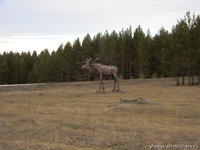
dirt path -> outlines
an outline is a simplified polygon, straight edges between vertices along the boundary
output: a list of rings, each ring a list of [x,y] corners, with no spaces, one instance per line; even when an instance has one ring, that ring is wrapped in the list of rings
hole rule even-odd
[[[41,90],[48,84],[44,83],[36,83],[34,84],[12,84],[0,85],[0,92],[16,91],[30,91]]]

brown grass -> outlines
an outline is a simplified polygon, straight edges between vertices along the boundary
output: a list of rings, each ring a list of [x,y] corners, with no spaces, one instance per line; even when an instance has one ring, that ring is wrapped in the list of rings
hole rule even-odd
[[[121,81],[121,88],[125,92],[121,93],[111,93],[113,81],[105,81],[106,91],[104,94],[94,93],[98,86],[98,82],[81,82],[54,84],[47,84],[37,90],[31,87],[26,87],[34,90],[8,91],[0,92],[0,150],[106,150],[140,150],[149,149],[148,145],[155,144],[166,145],[171,144],[179,144],[200,145],[200,86],[183,86],[177,87],[172,79],[142,79],[138,80],[131,80]],[[153,105],[145,105],[130,103],[120,103],[120,98],[133,99],[141,97],[151,100],[157,104]]]

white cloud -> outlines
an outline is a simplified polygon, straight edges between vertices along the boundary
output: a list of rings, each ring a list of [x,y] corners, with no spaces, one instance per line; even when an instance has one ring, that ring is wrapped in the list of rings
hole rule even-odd
[[[48,49],[50,52],[57,49],[61,43],[65,45],[68,41],[72,43],[73,43],[75,39],[79,36],[81,41],[83,38],[83,34],[82,36],[78,35],[72,35],[68,36],[60,35],[33,35],[29,36],[25,35],[26,36],[10,36],[6,38],[0,38],[0,53],[3,53],[3,51],[10,52],[10,51],[17,52],[28,51],[33,52],[35,49],[38,53],[45,49]]]

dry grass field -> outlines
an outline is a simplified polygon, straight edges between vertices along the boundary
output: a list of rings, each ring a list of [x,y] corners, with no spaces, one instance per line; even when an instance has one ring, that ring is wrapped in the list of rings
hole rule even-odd
[[[176,145],[200,145],[200,86],[175,86],[175,82],[171,79],[139,79],[135,80],[130,80],[120,81],[121,85],[122,93],[111,93],[113,81],[105,81],[106,93],[97,93],[95,92],[98,87],[98,81],[88,82],[82,82],[50,84],[20,86],[16,88],[12,87],[4,88],[0,87],[0,150],[140,150],[151,149],[151,145]],[[146,104],[124,103],[120,102],[120,99],[135,99],[141,97],[155,102],[155,104]],[[171,150],[176,148],[167,148]],[[194,146],[192,149],[198,148]],[[155,149],[163,149],[161,148],[154,148]]]

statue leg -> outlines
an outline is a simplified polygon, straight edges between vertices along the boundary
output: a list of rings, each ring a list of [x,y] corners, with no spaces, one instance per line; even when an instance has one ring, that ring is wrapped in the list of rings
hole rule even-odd
[[[114,92],[119,92],[121,91],[119,86],[119,79],[116,73],[113,73],[113,75],[115,79],[115,84],[117,84],[117,90],[114,91]],[[115,86],[116,86],[116,85]]]
[[[99,90],[95,91],[98,93],[104,92],[104,87],[103,80],[103,76],[104,75],[100,74],[100,79],[99,86]]]
[[[117,91],[115,92],[120,92],[121,91],[119,85],[119,80],[117,76]]]
[[[113,92],[115,92],[116,88],[116,77],[114,80],[114,87],[112,91]]]
[[[103,90],[105,89],[104,86],[103,80],[101,81],[102,83],[102,93],[106,92]]]

